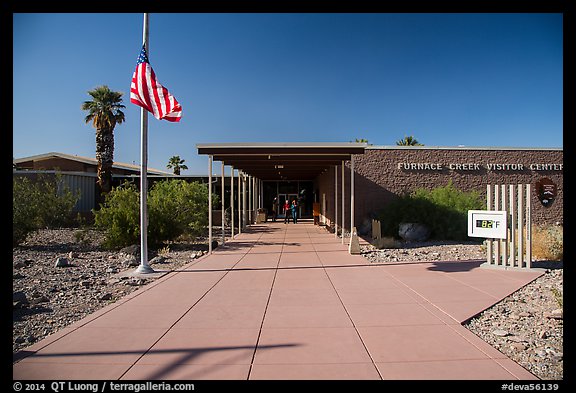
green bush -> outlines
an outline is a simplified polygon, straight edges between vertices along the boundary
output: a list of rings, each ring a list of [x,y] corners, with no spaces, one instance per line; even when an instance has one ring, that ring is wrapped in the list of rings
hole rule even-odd
[[[485,203],[482,197],[477,191],[465,192],[459,190],[454,187],[451,180],[447,185],[430,190],[419,188],[411,193],[400,196],[387,205],[378,215],[382,228],[382,235],[398,237],[399,224],[403,222],[416,222],[426,225],[431,231],[431,238],[442,240],[467,240],[467,210],[484,209]]]
[[[152,246],[158,246],[167,241],[172,241],[183,235],[194,237],[203,233],[208,223],[208,191],[206,185],[195,183],[189,183],[183,180],[165,180],[154,183],[148,194],[147,201],[148,227],[148,243]],[[110,248],[116,248],[139,243],[140,235],[140,211],[139,202],[140,194],[133,184],[126,183],[120,187],[114,189],[107,195],[105,203],[99,211],[94,211],[95,217],[95,225],[106,231],[106,239],[104,245]]]
[[[149,230],[148,234],[151,243],[158,245],[165,241],[173,240],[184,234],[195,237],[203,233],[208,223],[208,191],[206,186],[198,183],[191,183],[181,180],[166,180],[155,183],[150,192],[148,198]]]
[[[17,245],[25,240],[29,233],[41,228],[52,228],[68,226],[73,222],[72,210],[79,198],[79,193],[74,194],[64,185],[60,176],[51,177],[39,175],[35,182],[24,176],[13,178],[13,245]]]
[[[109,192],[106,196],[105,203],[101,206],[99,210],[93,210],[94,216],[94,223],[97,228],[104,230],[106,234],[104,246],[110,248],[117,248],[134,244],[138,244],[138,240],[140,235],[139,224],[139,193],[134,184],[127,182]]]

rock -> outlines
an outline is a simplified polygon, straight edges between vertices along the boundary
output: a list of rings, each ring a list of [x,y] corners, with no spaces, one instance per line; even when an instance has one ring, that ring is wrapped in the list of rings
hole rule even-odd
[[[554,361],[558,361],[558,362],[563,360],[563,352],[554,352],[554,350],[551,354]]]
[[[25,268],[28,265],[23,261],[15,261],[13,265],[14,268],[17,269]]]
[[[112,294],[108,293],[103,293],[98,296],[98,300],[101,301],[111,300],[112,298]]]
[[[526,349],[526,346],[524,344],[520,343],[512,343],[510,346],[511,349],[515,351],[522,351]]]
[[[544,313],[544,317],[552,319],[556,319],[559,320],[563,319],[563,309],[556,309],[550,312],[546,312]]]
[[[140,286],[145,284],[147,280],[134,277],[127,279],[125,282],[126,285],[136,286]]]
[[[149,261],[149,263],[150,265],[155,264],[161,264],[166,262],[166,258],[162,256],[157,256],[153,258]]]
[[[509,333],[508,331],[501,329],[497,329],[493,331],[492,330],[492,335],[493,334],[500,337],[504,337],[508,335]]]
[[[129,256],[138,257],[140,257],[140,246],[138,245],[132,245],[123,248],[119,250],[119,253],[122,254]]]
[[[69,261],[67,258],[63,257],[59,257],[56,259],[55,266],[56,267],[69,267],[70,265]]]
[[[17,292],[13,292],[13,308],[22,308],[28,305],[29,305],[29,301],[27,298],[26,294],[22,291],[15,291]]]
[[[121,262],[121,265],[123,268],[136,267],[140,265],[140,261],[133,256],[132,256],[125,259]]]
[[[401,238],[407,241],[414,241],[419,242],[427,240],[430,235],[430,229],[423,224],[417,223],[400,223],[398,233]]]
[[[33,298],[30,302],[30,304],[36,305],[39,304],[46,303],[50,301],[49,298],[44,295],[40,295],[40,296]]]

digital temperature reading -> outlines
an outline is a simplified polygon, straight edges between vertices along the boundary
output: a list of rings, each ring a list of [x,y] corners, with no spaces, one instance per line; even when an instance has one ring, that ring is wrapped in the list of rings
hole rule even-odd
[[[476,227],[479,228],[494,228],[496,223],[497,224],[498,224],[497,220],[496,222],[492,220],[476,220]]]

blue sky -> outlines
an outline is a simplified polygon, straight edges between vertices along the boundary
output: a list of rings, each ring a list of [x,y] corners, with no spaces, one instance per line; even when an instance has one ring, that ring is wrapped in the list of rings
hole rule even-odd
[[[180,123],[161,122],[149,115],[148,167],[164,170],[171,156],[178,154],[189,168],[181,174],[207,174],[207,157],[197,155],[196,144],[211,142],[348,142],[361,137],[376,145],[393,145],[405,136],[413,136],[427,146],[461,146],[563,147],[563,15],[550,13],[380,14],[313,13],[171,14],[150,14],[149,60],[160,82],[177,98],[184,110]],[[102,84],[124,93],[126,122],[115,128],[115,161],[140,164],[140,107],[130,103],[129,88],[142,42],[142,13],[25,14],[13,14],[13,157],[18,158],[52,151],[95,157],[95,129],[84,121],[81,103],[91,98],[86,92]]]

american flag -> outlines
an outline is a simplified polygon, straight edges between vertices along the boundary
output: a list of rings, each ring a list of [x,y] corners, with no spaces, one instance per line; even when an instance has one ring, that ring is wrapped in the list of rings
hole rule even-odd
[[[150,112],[159,120],[164,119],[171,122],[179,122],[182,115],[182,108],[174,96],[169,93],[167,89],[160,84],[149,62],[144,45],[137,60],[137,65],[132,78],[130,94],[130,101],[135,104],[144,108]]]

